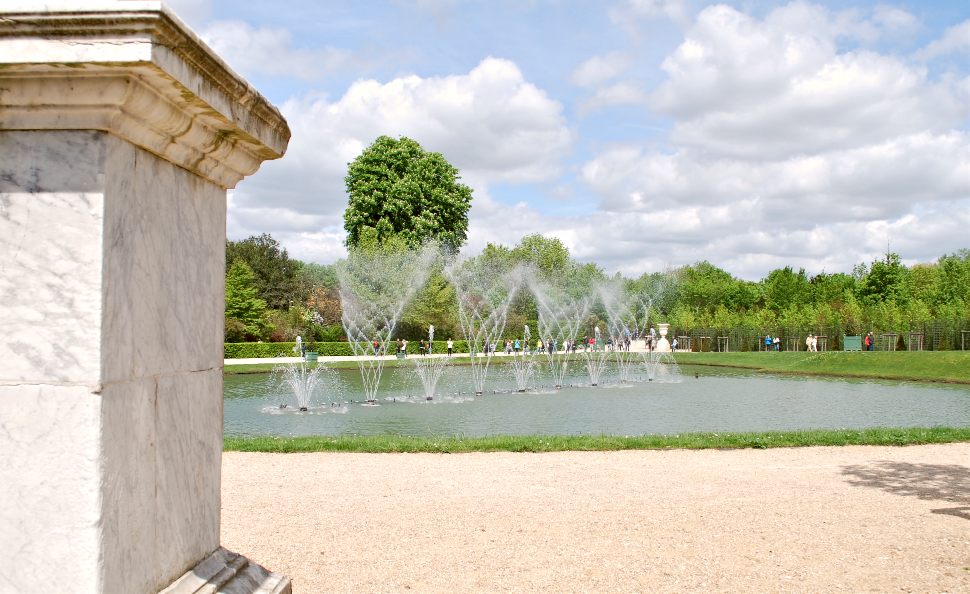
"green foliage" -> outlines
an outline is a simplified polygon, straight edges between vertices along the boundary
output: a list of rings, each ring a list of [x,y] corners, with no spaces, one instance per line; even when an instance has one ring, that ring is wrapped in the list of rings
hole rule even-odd
[[[510,251],[512,263],[524,263],[533,265],[540,279],[544,282],[552,284],[557,284],[565,280],[564,276],[568,274],[574,268],[574,264],[571,260],[568,249],[558,238],[548,238],[538,234],[532,234],[522,238],[517,246]]]
[[[226,241],[226,267],[228,271],[236,261],[245,262],[252,271],[258,297],[264,300],[269,309],[286,309],[295,304],[303,303],[307,292],[298,275],[303,262],[289,258],[286,250],[268,233],[257,236],[253,236],[241,241]]]
[[[472,190],[459,182],[459,172],[439,153],[425,151],[417,142],[405,137],[397,139],[381,136],[350,164],[345,181],[350,203],[344,213],[345,228],[348,234],[347,245],[354,246],[359,244],[365,230],[370,230],[380,242],[392,235],[401,236],[410,246],[417,246],[431,239],[438,241],[455,253],[465,241],[467,234],[467,214],[471,204]]]
[[[303,286],[309,287],[335,288],[339,287],[339,282],[336,271],[336,266],[332,264],[326,265],[311,263],[303,263],[299,270],[300,281]]]
[[[426,284],[404,310],[396,334],[410,340],[428,339],[428,325],[434,325],[436,337],[458,336],[462,334],[458,320],[457,303],[454,288],[445,277],[440,265],[435,267]]]
[[[798,273],[794,272],[791,267],[786,267],[771,271],[763,282],[765,302],[766,306],[777,311],[803,306],[811,300],[811,288],[804,269],[800,269]]]
[[[244,261],[240,260],[233,263],[226,273],[226,304],[225,315],[226,319],[225,330],[227,339],[238,339],[259,337],[265,327],[266,302],[257,296],[258,290],[253,272]]]
[[[961,303],[970,306],[970,249],[962,249],[954,254],[941,257],[938,262],[939,271],[936,298],[937,303]]]
[[[707,262],[703,261],[695,265],[682,268],[679,275],[679,290],[682,303],[701,311],[712,312],[718,305],[737,310],[749,309],[762,299],[761,291],[758,284],[736,279],[727,272]]]
[[[810,279],[811,300],[815,303],[834,303],[842,301],[848,293],[854,294],[856,286],[856,280],[853,276],[842,273],[829,274],[821,273]]]
[[[296,342],[232,343],[226,342],[224,346],[224,357],[229,359],[240,358],[270,358],[299,356],[294,349]],[[354,354],[348,342],[320,342],[306,341],[307,349],[315,351],[322,356],[350,356]]]
[[[309,308],[301,306],[293,306],[285,310],[272,310],[268,312],[266,317],[269,328],[269,340],[275,342],[293,341],[298,335],[308,340],[314,331],[314,318],[313,313]]]
[[[901,262],[899,255],[894,253],[887,253],[884,260],[875,260],[868,269],[868,273],[862,278],[858,289],[861,300],[866,303],[891,302],[905,303],[909,299],[908,284],[908,270]]]

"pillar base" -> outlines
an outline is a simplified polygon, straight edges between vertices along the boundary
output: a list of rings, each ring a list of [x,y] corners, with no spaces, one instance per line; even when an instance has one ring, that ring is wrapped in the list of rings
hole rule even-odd
[[[240,555],[220,547],[166,588],[159,594],[194,594],[198,593],[215,594],[221,593],[232,594],[292,594],[291,582],[288,577],[272,572]]]

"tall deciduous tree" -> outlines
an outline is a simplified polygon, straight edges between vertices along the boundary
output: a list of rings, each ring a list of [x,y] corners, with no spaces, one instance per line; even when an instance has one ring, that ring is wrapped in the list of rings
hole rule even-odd
[[[898,253],[886,253],[885,260],[875,260],[869,268],[868,272],[859,285],[859,293],[863,302],[872,304],[886,301],[900,303],[906,303],[909,298],[907,278],[909,270],[902,264]]]
[[[811,287],[804,269],[800,269],[796,274],[789,265],[783,268],[772,270],[763,282],[766,306],[778,311],[794,307],[799,307],[809,302],[811,298]]]
[[[468,214],[472,197],[472,190],[459,182],[459,172],[439,153],[426,151],[414,140],[404,137],[397,139],[381,136],[350,164],[345,180],[349,201],[344,217],[348,246],[357,246],[367,228],[375,231],[380,241],[391,235],[401,236],[410,246],[416,246],[430,239],[436,240],[452,251],[457,251],[467,238]]]
[[[272,309],[287,309],[293,305],[299,305],[304,302],[308,289],[302,282],[299,274],[302,262],[289,258],[286,250],[270,234],[262,234],[239,241],[227,241],[226,250],[226,267],[228,271],[236,261],[244,261],[252,271],[259,297],[265,301],[267,306]]]

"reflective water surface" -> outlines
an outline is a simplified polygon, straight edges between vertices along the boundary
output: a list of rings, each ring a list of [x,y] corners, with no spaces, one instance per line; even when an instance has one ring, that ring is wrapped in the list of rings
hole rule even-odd
[[[501,364],[490,368],[487,393],[476,397],[472,391],[467,367],[446,367],[433,401],[426,401],[420,382],[410,368],[385,369],[376,405],[361,402],[361,380],[357,370],[336,370],[328,385],[312,396],[308,412],[296,411],[296,398],[267,374],[226,376],[225,380],[224,425],[226,436],[376,435],[469,436],[552,434],[573,435],[587,434],[630,435],[709,431],[752,431],[803,429],[934,426],[970,427],[970,386],[777,376],[744,371],[683,366],[679,384],[655,381],[621,384],[612,376],[596,387],[582,385],[589,381],[578,367],[570,372],[562,390],[540,385],[525,393],[516,393],[510,370]]]

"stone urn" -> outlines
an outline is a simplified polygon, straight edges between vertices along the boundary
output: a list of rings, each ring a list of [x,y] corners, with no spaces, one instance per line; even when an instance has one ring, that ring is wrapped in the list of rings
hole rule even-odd
[[[660,337],[656,345],[655,351],[660,352],[671,352],[671,346],[666,337],[669,329],[669,324],[665,323],[658,324]]]

